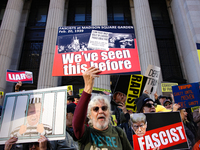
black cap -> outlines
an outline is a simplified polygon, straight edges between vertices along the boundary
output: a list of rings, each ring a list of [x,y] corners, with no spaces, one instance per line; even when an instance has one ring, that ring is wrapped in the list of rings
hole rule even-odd
[[[67,105],[67,113],[74,113],[76,106],[76,105],[77,104],[71,103]]]
[[[67,100],[72,100],[70,101],[74,102],[74,97],[72,96],[67,96]]]
[[[171,104],[173,103],[171,101],[167,99],[167,101],[166,99],[163,103],[164,106],[165,104],[165,103],[169,102]]]
[[[80,98],[80,96],[78,94],[73,97],[75,98]]]
[[[143,93],[139,98],[135,99],[136,104],[137,108],[137,112],[141,112],[142,109],[144,105],[147,101],[153,101],[153,102],[155,101],[151,99],[147,94]]]
[[[167,99],[169,97],[162,95],[161,94],[158,98],[158,100],[161,98],[166,98]]]

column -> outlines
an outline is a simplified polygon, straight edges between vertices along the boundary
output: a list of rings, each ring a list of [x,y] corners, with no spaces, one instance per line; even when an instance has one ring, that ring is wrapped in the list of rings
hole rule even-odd
[[[1,73],[0,80],[0,91],[5,91],[6,81],[6,70],[11,68],[10,67],[11,61],[15,43],[21,15],[23,7],[24,1],[25,0],[8,0],[6,8],[2,22],[0,29],[0,69]]]
[[[92,25],[107,25],[107,1],[105,0],[92,0]],[[101,75],[100,77],[95,79],[94,87],[102,88],[105,89],[109,89],[110,91],[110,75]]]
[[[54,56],[55,48],[56,44],[58,27],[61,26],[63,26],[64,8],[65,4],[65,0],[50,0],[50,4],[49,9],[47,21],[45,33],[43,47],[41,60],[39,73],[38,84],[38,89],[53,87],[56,87],[58,84],[58,77],[52,77],[52,71]]]
[[[189,83],[195,82],[199,82],[200,80],[200,69],[198,57],[197,53],[196,42],[198,42],[196,34],[198,29],[200,32],[198,21],[199,15],[197,15],[197,12],[199,10],[195,8],[197,7],[198,9],[199,2],[197,1],[188,1],[184,0],[182,1],[172,1],[171,4],[171,8],[175,27],[179,43],[180,43],[180,49],[179,53],[182,55],[183,61],[181,62],[183,67],[185,67],[186,77]],[[194,18],[195,15],[195,19],[190,17],[192,13]]]
[[[138,49],[140,57],[141,71],[142,74],[144,75],[147,68],[149,64],[154,65],[160,67],[158,52],[156,41],[153,24],[151,14],[149,5],[148,0],[133,0],[134,4],[135,11],[136,25],[137,34],[136,37],[138,45]],[[159,80],[158,85],[159,83],[157,90],[158,94],[161,94],[161,91],[160,84],[162,80],[162,76],[161,74]]]

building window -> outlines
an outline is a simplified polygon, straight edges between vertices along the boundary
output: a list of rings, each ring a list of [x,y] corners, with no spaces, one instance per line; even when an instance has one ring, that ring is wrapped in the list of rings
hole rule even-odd
[[[46,0],[41,2],[38,0],[33,0],[31,7],[31,11],[29,16],[28,25],[29,27],[33,26],[37,27],[35,26],[44,26],[42,27],[46,26],[47,17],[49,4],[49,0]]]
[[[186,81],[187,80],[183,79],[183,76],[178,55],[176,46],[175,41],[172,24],[171,24],[165,0],[149,0],[150,7],[154,28],[156,39],[158,50],[161,68],[162,73],[163,81],[174,82],[176,82],[182,84],[186,82]]]
[[[108,22],[108,25],[132,25],[131,17],[130,6],[129,0],[108,0],[107,3]]]
[[[0,7],[0,26],[1,24],[1,23],[3,19],[4,14],[7,3],[8,0],[1,0]]]
[[[69,8],[67,20],[67,25],[71,26],[74,25],[91,25],[91,0],[70,0],[69,3],[68,8]]]
[[[25,36],[22,50],[20,62],[19,66],[19,70],[29,71],[33,72],[33,84],[26,84],[22,87],[26,90],[30,90],[37,89],[37,84],[39,72],[40,63],[42,51],[43,43],[44,36],[46,23],[48,10],[50,0],[43,0],[42,2],[39,0],[33,0],[31,5],[29,17],[27,26],[26,27]]]

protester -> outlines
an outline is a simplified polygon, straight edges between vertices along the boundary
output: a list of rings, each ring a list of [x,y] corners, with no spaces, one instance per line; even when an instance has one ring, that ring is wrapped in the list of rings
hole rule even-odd
[[[74,103],[77,105],[79,101],[80,97],[78,94],[76,95],[75,95],[74,99]]]
[[[193,120],[197,125],[197,126],[200,130],[200,108],[196,109],[193,111]]]
[[[181,109],[180,112],[181,117],[185,130],[189,146],[189,150],[190,148],[191,150],[194,145],[195,143],[196,131],[198,130],[196,130],[194,125],[190,122],[187,120],[187,113],[185,109]]]
[[[167,100],[167,96],[161,95],[158,97],[158,99],[160,103],[160,104],[164,106],[164,101]]]
[[[27,149],[25,145],[24,148],[24,149],[29,150],[50,150],[50,145],[46,137],[42,135],[40,135],[40,139],[39,137],[38,142],[36,142],[24,144],[28,146],[28,147]],[[10,150],[15,143],[16,145],[16,143],[18,139],[19,138],[13,137],[10,138],[10,139],[6,141],[4,148],[4,150]]]
[[[168,98],[163,102],[163,106],[167,109],[173,110],[172,109],[172,103]]]
[[[170,109],[166,109],[165,107],[161,105],[156,103],[154,100],[153,101],[155,103],[157,104],[155,104],[153,104],[157,106],[156,107],[154,106],[156,110],[156,112],[166,112],[177,111],[180,107],[180,105],[175,103],[172,108],[170,111]],[[145,92],[142,94],[142,96],[135,100],[136,102],[141,99],[147,98],[151,98],[148,96],[148,92],[147,91],[143,91]],[[158,99],[158,96],[156,92],[154,95],[155,99]],[[137,103],[136,104],[137,106]],[[150,108],[150,105],[149,106]]]
[[[114,115],[115,115],[116,119],[117,120],[114,120],[118,126],[122,124],[123,123],[128,122],[130,118],[130,116],[127,110],[125,105],[126,99],[126,95],[123,93],[118,91],[113,94],[113,99],[111,101],[111,109],[113,113],[111,114]]]
[[[67,99],[67,104],[73,103],[74,101],[74,97],[72,96],[68,96]]]
[[[112,150],[116,149],[131,150],[132,148],[123,130],[118,127],[114,127],[109,124],[110,122],[111,111],[110,107],[110,103],[105,97],[101,96],[95,96],[91,101],[90,99],[94,82],[94,77],[98,77],[98,73],[102,72],[98,69],[93,67],[88,68],[83,74],[83,76],[85,84],[84,90],[75,111],[73,121],[73,125],[75,137],[76,137],[79,143],[79,148],[87,150],[92,149],[107,149]],[[90,126],[88,127],[83,125],[86,117],[86,113],[90,121],[89,122]]]
[[[73,140],[74,136],[74,134],[72,126],[72,122],[74,114],[75,108],[76,108],[76,104],[72,103],[68,104],[67,106],[66,123],[66,135],[65,140],[61,140],[53,141],[50,142],[51,144],[52,149],[55,150],[64,150],[68,149],[73,150],[71,149],[75,150],[78,150],[78,143]]]
[[[73,91],[72,90],[68,90],[67,94],[69,95],[67,96],[72,96],[73,95]]]
[[[150,98],[149,97],[147,94],[143,93],[140,97],[135,100],[137,108],[137,112],[140,113],[145,113],[156,112],[156,109],[155,109],[157,106],[157,104]]]

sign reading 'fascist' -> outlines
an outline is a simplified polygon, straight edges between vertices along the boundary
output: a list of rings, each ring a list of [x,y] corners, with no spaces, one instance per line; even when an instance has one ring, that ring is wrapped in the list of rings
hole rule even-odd
[[[137,48],[135,35],[133,26],[71,26],[67,27],[59,27],[58,32],[58,36],[57,41],[54,58],[54,62],[52,76],[71,76],[80,75],[88,68],[92,66],[98,67],[98,68],[103,71],[99,74],[110,74],[133,73],[140,73],[140,69],[139,58]]]

